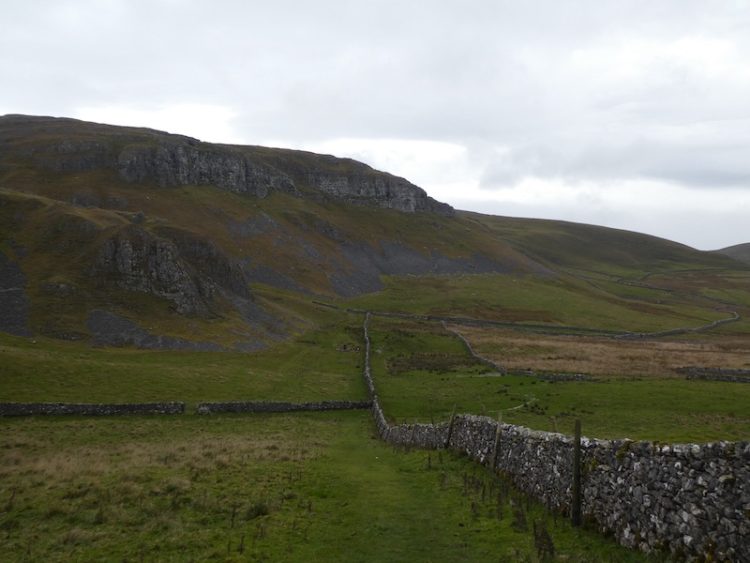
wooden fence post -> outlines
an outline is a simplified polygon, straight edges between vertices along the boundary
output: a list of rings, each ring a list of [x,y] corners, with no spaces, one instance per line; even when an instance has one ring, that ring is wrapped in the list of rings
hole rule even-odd
[[[496,469],[497,463],[497,459],[499,452],[501,434],[502,416],[501,410],[498,414],[497,424],[495,437],[493,451],[491,461],[491,467],[493,471]]]
[[[456,405],[454,405],[450,420],[448,431],[444,447],[445,449],[449,449],[450,442],[452,435],[455,417],[456,411]]]
[[[571,511],[571,524],[576,527],[580,526],[582,522],[581,507],[581,422],[579,418],[575,422],[575,429],[573,447],[572,488]]]

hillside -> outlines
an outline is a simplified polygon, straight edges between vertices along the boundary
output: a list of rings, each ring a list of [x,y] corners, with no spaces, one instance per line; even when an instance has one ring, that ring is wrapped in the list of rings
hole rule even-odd
[[[709,321],[722,316],[702,291],[689,288],[668,299],[632,295],[633,289],[617,282],[680,272],[747,272],[747,267],[730,258],[637,233],[578,224],[497,217],[455,211],[411,183],[352,160],[292,150],[212,144],[152,130],[101,125],[68,119],[9,115],[0,118],[0,307],[0,331],[146,348],[254,350],[306,329],[315,317],[313,301],[371,300],[373,306],[419,305],[428,310],[560,323],[566,319],[564,301],[583,301],[582,314],[599,309],[625,319],[647,309],[653,326]],[[552,285],[561,302],[485,305],[484,298],[517,281],[530,291],[546,293]],[[734,283],[723,279],[714,285],[734,292]]]
[[[734,259],[745,263],[750,264],[750,243],[745,243],[724,248],[716,251],[717,253],[725,255],[730,257]]]
[[[428,211],[445,215],[453,214],[450,206],[433,200],[421,189],[404,179],[374,170],[363,163],[300,151],[250,146],[219,145],[201,142],[193,138],[140,128],[110,126],[63,118],[8,115],[0,118],[0,174],[24,176],[33,170],[40,179],[47,173],[78,173],[105,172],[109,181],[122,181],[133,184],[143,183],[163,187],[194,185],[209,185],[232,192],[262,198],[274,193],[314,196],[323,195],[349,202],[408,211]]]

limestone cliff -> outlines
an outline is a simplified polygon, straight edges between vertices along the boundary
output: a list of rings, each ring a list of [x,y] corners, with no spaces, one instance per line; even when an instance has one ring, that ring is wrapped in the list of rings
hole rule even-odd
[[[306,183],[329,195],[357,204],[372,205],[408,212],[432,212],[450,216],[453,211],[451,207],[427,196],[426,192],[403,178],[376,171],[363,163],[350,160],[347,172],[332,172],[316,169],[308,170],[304,178]]]
[[[283,192],[303,196],[309,194],[339,199],[352,203],[394,209],[405,212],[429,212],[452,216],[453,208],[428,197],[425,191],[404,179],[381,172],[359,162],[301,151],[247,146],[220,145],[201,142],[193,138],[146,129],[102,125],[61,118],[10,115],[0,117],[0,172],[12,172],[15,167],[31,167],[66,173],[74,173],[103,170],[113,172],[125,182],[155,185],[161,187],[192,185],[211,185],[237,193],[263,198],[273,192]]]

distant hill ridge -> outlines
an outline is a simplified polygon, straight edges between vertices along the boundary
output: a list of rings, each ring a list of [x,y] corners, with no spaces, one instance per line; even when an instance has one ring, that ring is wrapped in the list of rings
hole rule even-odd
[[[750,243],[744,243],[742,244],[735,245],[718,250],[716,252],[730,257],[734,259],[745,263],[750,264]]]
[[[207,143],[188,137],[149,129],[103,125],[65,118],[7,115],[0,117],[0,173],[9,171],[18,166],[36,166],[55,172],[82,172],[105,169],[114,171],[125,181],[133,183],[152,183],[160,186],[211,185],[234,192],[262,198],[275,191],[297,194],[304,192],[317,192],[352,203],[395,209],[406,212],[429,212],[452,216],[453,208],[429,197],[424,190],[402,178],[378,171],[361,162],[295,150]]]

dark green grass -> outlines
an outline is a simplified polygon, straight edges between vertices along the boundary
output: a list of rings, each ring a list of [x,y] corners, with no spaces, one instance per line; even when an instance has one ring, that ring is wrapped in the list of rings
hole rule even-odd
[[[537,429],[555,431],[571,434],[574,420],[581,418],[585,435],[592,437],[655,440],[663,442],[703,442],[723,440],[747,440],[750,435],[750,419],[747,408],[750,403],[750,385],[669,379],[643,381],[611,380],[601,383],[577,382],[545,382],[522,376],[490,377],[460,372],[444,375],[421,372],[411,372],[398,376],[378,376],[376,382],[386,412],[397,421],[447,419],[455,406],[457,412],[477,413],[495,417],[500,413],[504,421]]]
[[[331,561],[537,561],[531,529],[534,521],[545,523],[560,557],[574,561],[644,561],[643,555],[625,550],[589,531],[572,529],[562,518],[552,516],[512,491],[506,484],[472,462],[446,453],[394,451],[373,437],[369,413],[148,418],[0,420],[0,559],[7,561],[127,560]]]
[[[504,421],[537,429],[571,433],[574,419],[581,418],[586,436],[602,438],[626,438],[674,442],[703,442],[721,440],[746,440],[750,435],[750,385],[745,384],[665,378],[603,379],[599,382],[544,382],[528,376],[499,376],[471,358],[458,340],[437,326],[424,323],[411,337],[403,323],[392,326],[388,320],[376,319],[372,321],[372,340],[375,353],[372,364],[376,385],[386,414],[395,421],[426,421],[447,419],[452,411],[501,416]],[[439,369],[427,362],[419,365],[420,356],[412,356],[414,349],[426,354],[431,350],[445,355],[446,363]],[[394,370],[393,365],[406,368]]]
[[[358,319],[343,317],[344,322],[320,328],[295,339],[257,353],[144,351],[131,349],[97,349],[81,343],[69,343],[45,339],[33,340],[0,335],[0,401],[135,402],[169,400],[181,400],[191,402],[218,400],[281,400],[304,401],[343,399],[359,400],[365,398],[365,389],[361,377],[361,330]]]
[[[463,275],[459,276],[437,276],[414,278],[385,277],[386,287],[382,292],[365,295],[350,301],[349,306],[376,311],[400,311],[418,314],[460,315],[499,321],[545,323],[552,325],[567,325],[615,331],[655,331],[703,325],[728,315],[705,305],[701,306],[690,302],[652,303],[621,298],[581,281],[570,278],[542,278],[534,276],[500,275]]]

